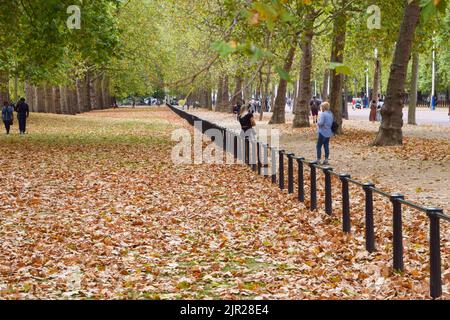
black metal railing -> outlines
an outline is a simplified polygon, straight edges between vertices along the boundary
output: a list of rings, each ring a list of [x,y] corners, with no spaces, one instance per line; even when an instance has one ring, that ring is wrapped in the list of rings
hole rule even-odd
[[[224,135],[224,145],[231,144],[232,148],[227,148],[227,152],[234,155],[235,161],[248,165],[255,171],[261,174],[261,167],[267,168],[264,172],[266,176],[270,176],[272,183],[277,184],[281,191],[285,189],[285,157],[288,161],[287,169],[288,193],[292,195],[295,191],[294,176],[294,162],[297,162],[298,174],[298,201],[305,203],[305,181],[304,166],[309,167],[310,173],[310,190],[309,205],[310,211],[318,210],[317,191],[317,169],[322,170],[325,177],[325,211],[327,215],[333,215],[332,186],[332,176],[336,177],[341,183],[342,213],[342,228],[344,233],[351,233],[350,195],[349,188],[350,184],[358,186],[365,192],[365,233],[366,249],[370,254],[376,251],[374,220],[374,193],[386,198],[392,203],[393,219],[393,269],[397,271],[404,271],[404,262],[402,208],[406,206],[425,213],[429,219],[430,231],[429,245],[430,249],[430,295],[434,300],[442,296],[441,244],[440,221],[450,221],[450,216],[444,214],[443,209],[435,208],[428,208],[406,200],[403,195],[395,193],[393,194],[385,192],[375,187],[374,183],[364,183],[354,180],[348,173],[338,173],[328,166],[321,166],[315,162],[309,161],[302,157],[297,157],[292,153],[287,154],[284,150],[280,150],[259,141],[241,137],[239,133],[202,119],[172,106],[168,105],[170,109],[194,126],[194,121],[202,121],[202,134],[211,129],[217,129]],[[264,150],[264,154],[261,158],[260,150]],[[269,163],[271,168],[270,174],[268,168]],[[269,162],[268,154],[272,154]]]

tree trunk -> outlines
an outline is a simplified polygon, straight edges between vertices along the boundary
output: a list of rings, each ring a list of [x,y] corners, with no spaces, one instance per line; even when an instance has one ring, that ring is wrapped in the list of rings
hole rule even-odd
[[[14,75],[14,101],[16,104],[19,99],[18,94],[18,82],[17,65],[16,68]]]
[[[208,110],[212,110],[212,90],[209,86],[205,89],[204,93],[205,95],[206,106],[205,106]]]
[[[224,79],[221,75],[219,78],[217,94],[215,104],[215,111],[218,112],[220,111],[220,105],[222,100],[223,92],[223,87]]]
[[[76,93],[77,97],[76,101],[76,105],[71,105],[71,114],[82,113],[87,111],[88,104],[87,101],[87,94],[85,94],[86,90],[86,82],[80,79],[76,79]]]
[[[102,79],[101,84],[101,91],[103,104],[103,108],[110,108],[111,106],[111,104],[109,92],[109,80],[108,76],[104,76]]]
[[[228,85],[229,87],[228,78],[229,80],[228,75],[224,75],[222,83],[221,98],[218,103],[219,110],[217,111],[222,112],[231,112],[232,109],[231,108],[229,104],[229,92]]]
[[[98,109],[104,109],[105,107],[104,101],[103,98],[103,91],[102,87],[103,77],[102,75],[96,75],[95,82],[94,81],[95,87],[95,91],[97,106]]]
[[[328,89],[329,73],[329,69],[325,69],[324,74],[323,84],[322,91],[322,101],[328,101]]]
[[[58,114],[62,114],[61,99],[61,90],[59,86],[53,88],[54,98],[55,113]]]
[[[344,59],[344,55],[346,36],[346,32],[347,18],[345,13],[341,13],[334,19],[333,36],[332,51],[331,58],[331,62],[343,63]],[[336,70],[331,70],[331,85],[330,100],[331,110],[334,116],[334,120],[339,126],[339,127],[336,133],[341,135],[342,131],[342,100],[343,78],[343,74],[337,74]],[[345,1],[343,1],[342,5],[345,5]]]
[[[373,89],[372,94],[371,101],[378,101],[378,96],[380,92],[380,76],[381,66],[381,62],[379,58],[376,58],[375,64],[374,77]]]
[[[408,120],[408,124],[413,125],[417,125],[416,120],[417,95],[418,87],[419,60],[419,53],[414,51],[413,55],[413,59],[411,77],[411,83],[410,92],[409,105]]]
[[[69,114],[68,110],[67,99],[67,87],[64,86],[60,86],[60,91],[61,97],[60,101],[61,105],[61,113],[65,115]]]
[[[262,68],[261,68],[258,73],[259,78],[258,89],[258,93],[260,101],[261,110],[260,111],[259,120],[262,121],[263,119],[264,114],[263,95],[264,95],[263,90],[263,81],[262,72]]]
[[[294,86],[293,103],[293,111],[295,114],[295,110],[299,96],[299,92],[300,80],[298,80],[294,82]]]
[[[281,78],[279,84],[278,90],[272,117],[269,124],[283,124],[286,122],[285,118],[286,98],[287,84],[287,80]],[[290,73],[294,59],[297,46],[297,39],[294,39],[292,46],[289,50],[285,60],[284,71]]]
[[[25,97],[30,108],[30,111],[33,112],[35,111],[35,90],[34,85],[33,87],[27,79],[25,82]]]
[[[3,106],[3,102],[10,102],[9,87],[9,75],[8,71],[2,71],[4,70],[0,71],[0,102],[1,106]]]
[[[238,101],[240,104],[242,101],[242,87],[243,81],[241,77],[240,76],[236,76],[235,81],[235,88],[232,100],[232,106],[237,105]]]
[[[47,83],[45,86],[45,112],[48,113],[54,113],[54,104],[53,91],[53,87],[49,84]]]
[[[94,78],[91,72],[88,71],[86,75],[86,88],[87,104],[87,108],[86,112],[88,112],[97,108],[97,104],[95,91]]]
[[[344,92],[342,104],[343,105],[342,114],[343,119],[349,120],[348,107],[348,100],[347,102],[348,94],[348,76],[344,76]]]
[[[404,105],[405,85],[408,64],[410,56],[416,28],[418,24],[420,15],[420,8],[418,0],[414,0],[410,4],[406,5],[404,12],[404,16],[400,31],[398,36],[394,58],[392,63],[386,96],[386,101],[381,111],[382,117],[382,122],[377,136],[372,145],[383,146],[402,145],[403,141],[402,126],[403,128],[403,114],[402,110]]]
[[[302,49],[302,55],[300,77],[300,90],[298,99],[296,104],[294,107],[294,113],[295,115],[293,123],[293,128],[309,127],[310,125],[309,117],[310,111],[310,106],[309,104],[312,96],[311,89],[312,56],[312,50],[313,30],[309,29],[303,34]]]
[[[40,113],[45,112],[45,92],[46,94],[45,86],[41,84],[37,86],[36,93],[36,107],[35,111]]]
[[[83,107],[83,101],[84,97],[83,96],[79,97],[76,88],[70,88],[70,93],[71,105],[73,106],[71,112],[74,115],[81,113],[84,111],[79,109],[80,106]],[[82,99],[82,101],[79,101],[80,97]],[[84,100],[84,103],[86,103],[86,101]]]

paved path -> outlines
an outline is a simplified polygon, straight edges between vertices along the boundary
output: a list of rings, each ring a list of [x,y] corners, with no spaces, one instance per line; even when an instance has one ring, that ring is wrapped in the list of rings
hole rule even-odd
[[[442,207],[448,212],[450,208],[450,189],[443,187],[444,181],[450,181],[450,131],[449,125],[430,125],[404,126],[405,145],[401,147],[383,148],[374,148],[369,146],[379,128],[379,123],[371,123],[365,120],[351,120],[345,122],[346,135],[333,138],[332,145],[331,165],[339,172],[348,172],[361,181],[372,181],[385,190],[400,192],[406,195],[408,199],[416,201],[424,205]],[[292,129],[291,125],[293,117],[291,113],[287,115],[287,125],[268,126],[271,113],[266,113],[263,121],[257,121],[257,129],[276,128],[281,130],[280,144],[283,149],[305,157],[310,160],[315,159],[316,132],[314,128],[302,129]],[[234,114],[218,113],[201,109],[188,111],[203,119],[211,121],[231,129],[238,129],[239,125]]]
[[[416,120],[418,125],[427,125],[434,124],[450,126],[450,121],[448,113],[448,110],[441,108],[432,112],[430,109],[418,108],[416,112]],[[366,109],[362,110],[353,110],[349,107],[349,112],[350,120],[368,120],[369,116],[370,110]],[[408,110],[406,107],[404,110],[404,120],[407,124],[408,116]]]

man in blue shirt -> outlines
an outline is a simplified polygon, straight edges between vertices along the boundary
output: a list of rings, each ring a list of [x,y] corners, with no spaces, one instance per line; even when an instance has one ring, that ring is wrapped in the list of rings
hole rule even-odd
[[[333,122],[334,120],[332,112],[330,110],[330,105],[328,102],[324,102],[321,106],[322,110],[318,123],[318,131],[317,154],[317,163],[321,164],[320,163],[322,155],[322,146],[325,150],[325,160],[322,165],[329,165],[329,154],[330,156],[329,145],[330,139],[333,135],[332,128]]]

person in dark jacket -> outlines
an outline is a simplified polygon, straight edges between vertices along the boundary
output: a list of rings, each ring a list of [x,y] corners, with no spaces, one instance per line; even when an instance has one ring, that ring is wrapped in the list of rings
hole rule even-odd
[[[7,101],[5,101],[3,106],[1,114],[2,114],[2,119],[4,123],[7,135],[9,135],[11,125],[13,124],[13,114],[14,110],[12,106],[11,107]]]
[[[19,124],[19,128],[20,134],[25,134],[26,130],[26,123],[27,119],[29,116],[29,107],[24,98],[21,98],[19,102],[16,107],[18,120]]]

